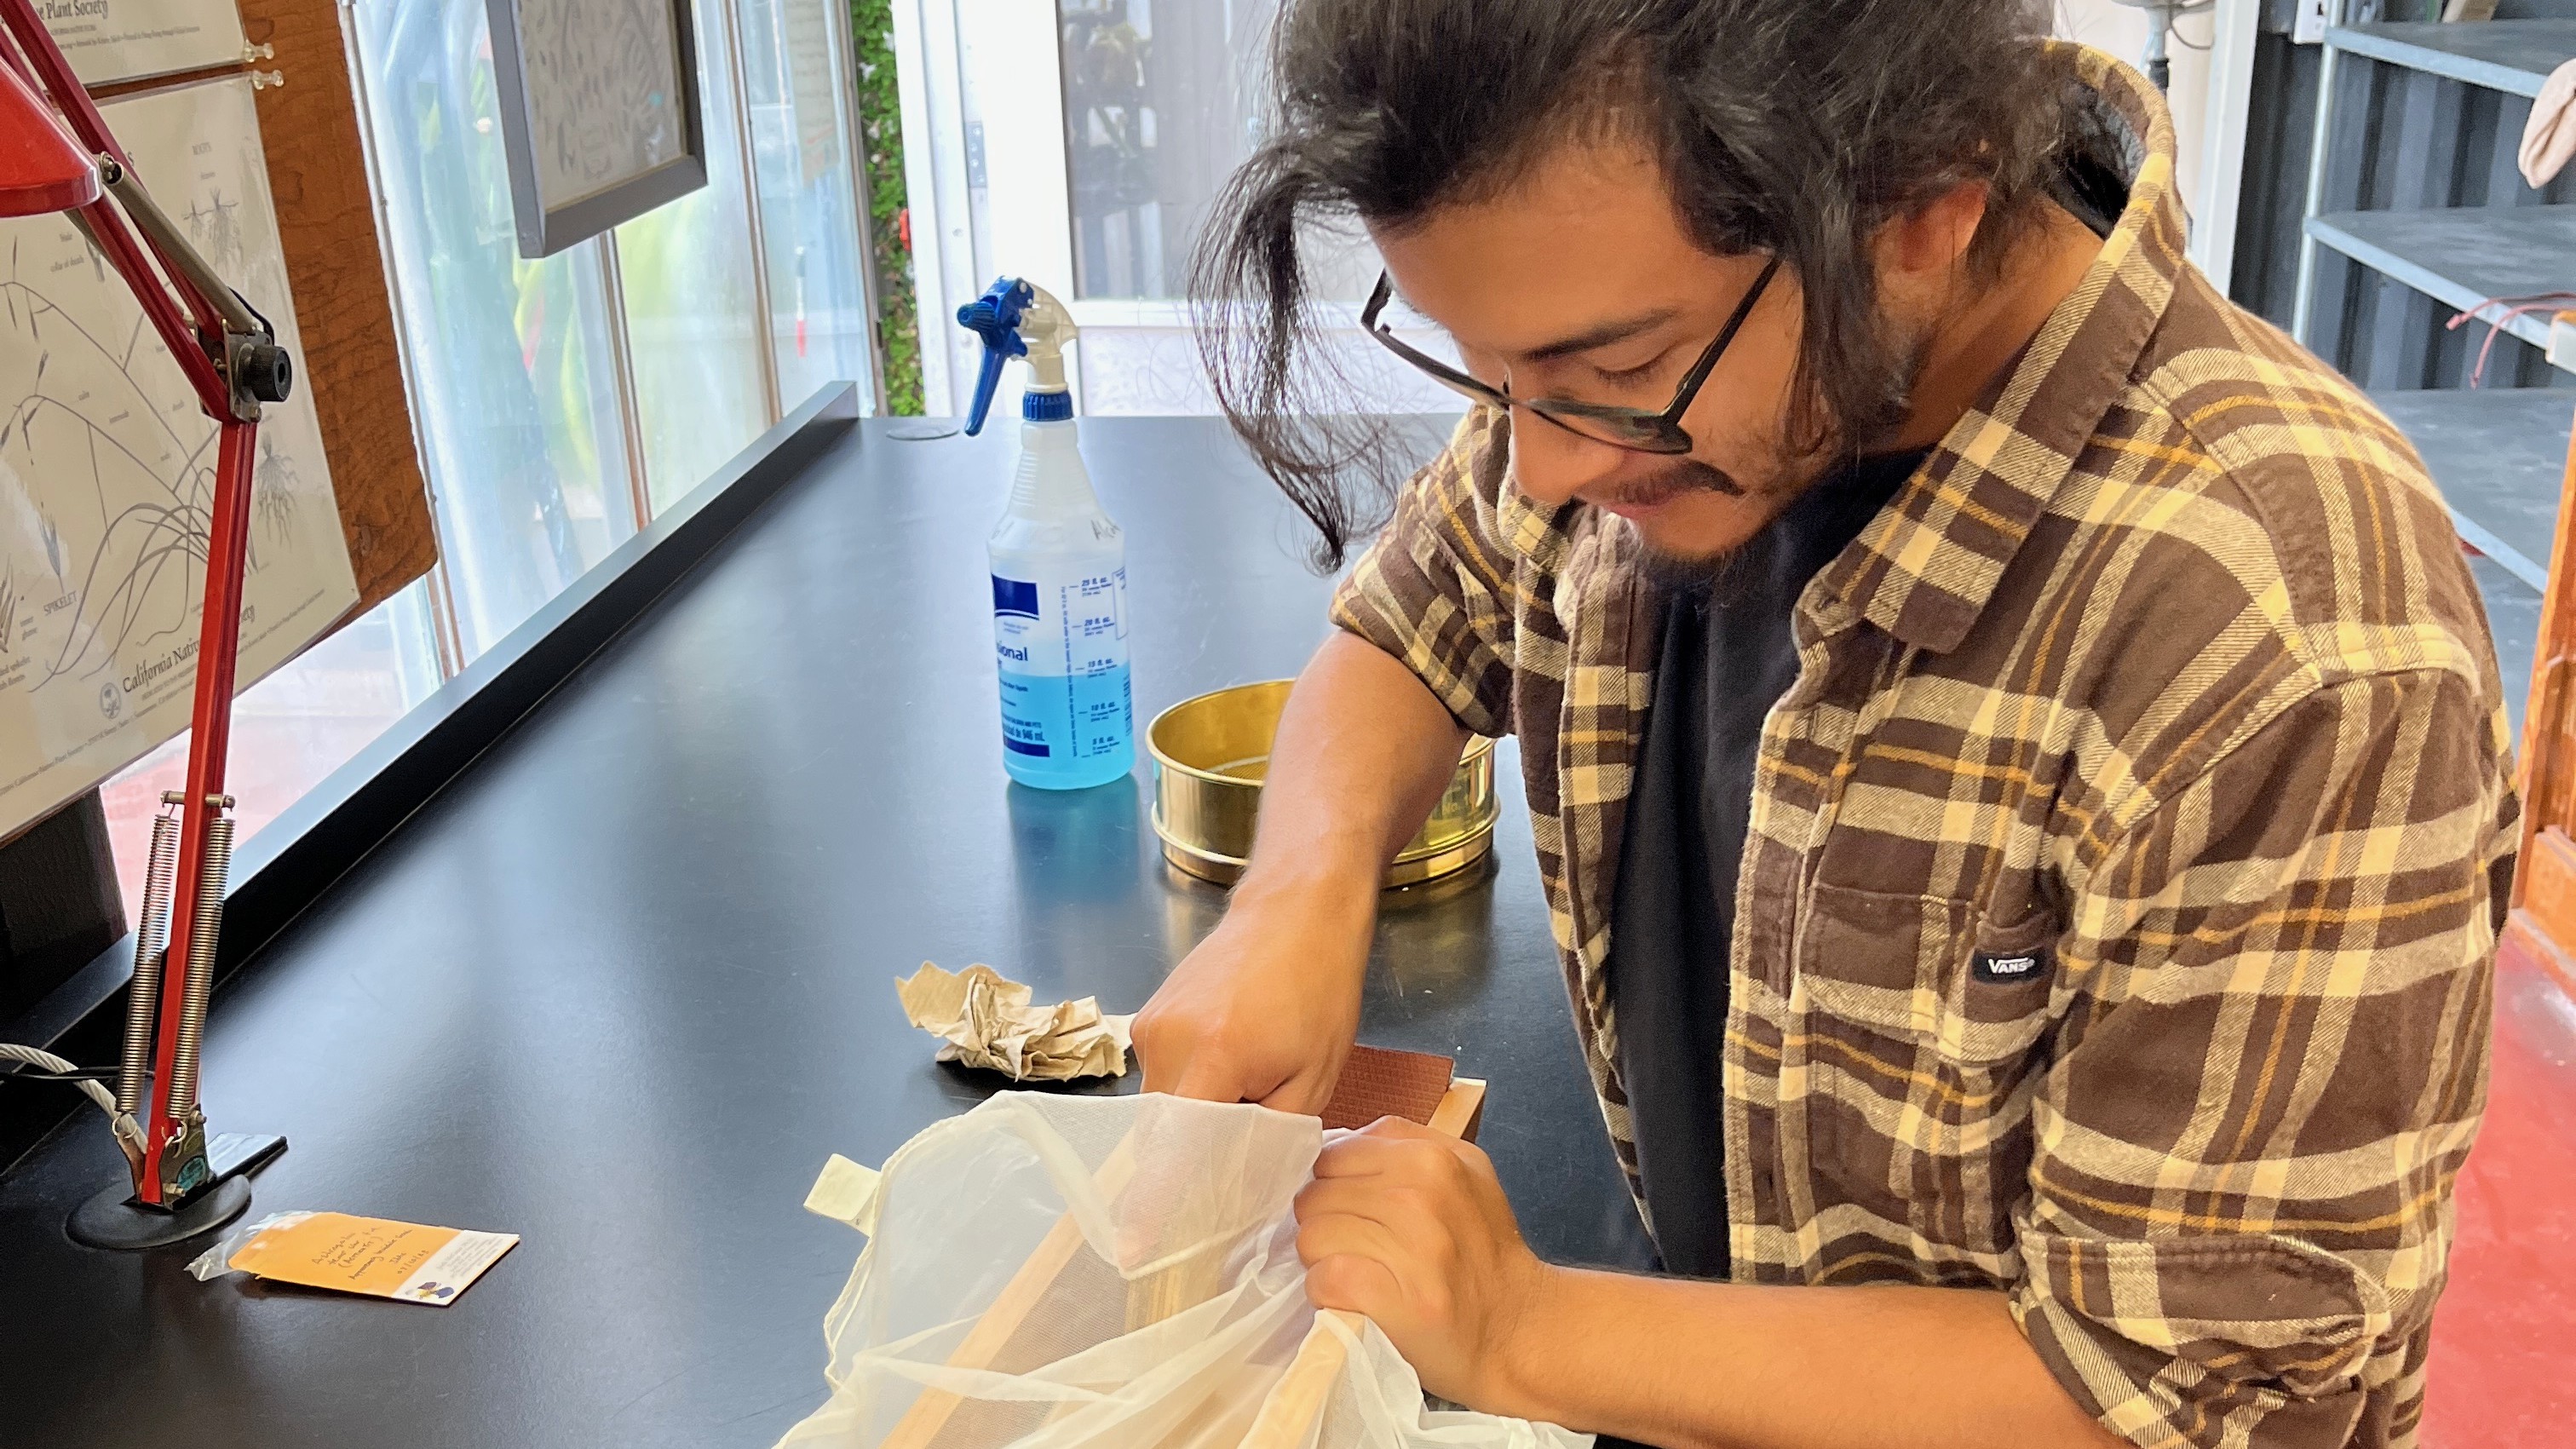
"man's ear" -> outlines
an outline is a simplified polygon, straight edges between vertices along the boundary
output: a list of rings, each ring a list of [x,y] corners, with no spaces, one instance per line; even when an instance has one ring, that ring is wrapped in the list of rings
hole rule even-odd
[[[1983,180],[1963,181],[1909,213],[1884,222],[1871,242],[1883,295],[1893,302],[1934,304],[1946,293],[1971,246],[1990,199],[1990,186]]]

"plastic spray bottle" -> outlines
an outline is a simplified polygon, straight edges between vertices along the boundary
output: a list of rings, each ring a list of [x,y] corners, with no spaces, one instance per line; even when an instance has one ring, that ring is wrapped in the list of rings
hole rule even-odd
[[[958,312],[959,322],[982,337],[985,351],[965,433],[981,431],[1006,360],[1025,356],[1032,374],[1022,402],[1021,452],[1007,506],[988,543],[1006,769],[1013,779],[1035,787],[1078,790],[1127,776],[1134,764],[1123,533],[1101,508],[1081,457],[1061,350],[1077,331],[1062,303],[1024,280],[1005,277]]]

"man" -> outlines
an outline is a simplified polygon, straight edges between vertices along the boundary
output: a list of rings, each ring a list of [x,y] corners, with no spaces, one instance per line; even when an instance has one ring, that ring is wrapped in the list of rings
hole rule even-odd
[[[2105,57],[2041,43],[2039,7],[2016,0],[1291,0],[1278,24],[1276,124],[1228,193],[1201,259],[1212,369],[1237,426],[1337,550],[1367,511],[1336,479],[1366,441],[1307,423],[1306,247],[1319,219],[1363,222],[1388,270],[1370,322],[1397,296],[1456,340],[1464,372],[1379,338],[1478,401],[1444,455],[1405,485],[1282,720],[1255,854],[1222,925],[1178,967],[1135,1026],[1148,1088],[1311,1112],[1324,1100],[1354,1033],[1380,868],[1438,797],[1467,732],[1515,733],[1582,1051],[1670,1278],[1545,1266],[1527,1250],[1483,1156],[1391,1123],[1330,1147],[1298,1209],[1314,1300],[1374,1318],[1434,1392],[1472,1406],[1665,1445],[2399,1445],[2413,1441],[2457,1174],[2482,1109],[2491,956],[2511,862],[2508,739],[2484,616],[2439,499],[2404,441],[2339,376],[2221,298],[2183,259],[2170,123],[2153,89]]]

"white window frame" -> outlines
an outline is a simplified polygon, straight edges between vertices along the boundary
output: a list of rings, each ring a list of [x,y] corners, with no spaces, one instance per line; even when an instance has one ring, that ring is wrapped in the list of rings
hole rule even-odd
[[[2187,256],[2201,268],[2223,296],[2230,288],[2239,214],[2261,0],[2216,0],[2202,135],[2202,161]]]
[[[777,425],[787,410],[804,400],[781,397],[767,248],[763,244],[758,165],[751,134],[743,27],[738,0],[710,0],[714,16],[724,28],[732,70],[733,116],[707,119],[734,128],[744,168],[746,238],[754,274],[755,326],[766,427]],[[584,240],[578,246],[593,249],[601,286],[634,526],[639,532],[654,519],[634,386],[626,310],[613,230]],[[343,16],[344,55],[360,119],[359,131],[401,362],[412,407],[415,446],[424,461],[431,456],[421,416],[421,391],[413,371],[415,346],[400,299],[406,283],[395,267],[372,127],[366,120],[368,79],[355,23]],[[846,3],[823,0],[835,71],[844,90],[839,129],[851,178],[852,220],[862,256],[873,256],[866,154],[858,129],[855,44]],[[470,663],[446,562],[446,539],[426,578],[441,676],[452,677]],[[885,411],[883,349],[871,347],[870,385],[876,413]],[[880,316],[878,280],[863,266],[859,280],[865,313]],[[433,523],[444,523],[432,480]]]
[[[954,312],[1002,274],[1023,277],[1063,299],[1079,328],[1186,329],[1191,321],[1187,303],[1173,299],[1077,298],[1065,127],[1060,30],[1055,0],[893,0],[895,44],[926,413],[963,416],[969,409],[980,360],[978,342],[955,323]],[[1356,329],[1360,305],[1326,301],[1315,308],[1328,327]],[[1078,340],[1067,359],[1078,408],[1086,401]],[[993,409],[1004,412],[1017,388],[1008,374]],[[975,209],[980,203],[985,224],[980,263]],[[1003,96],[1006,109],[986,113],[986,95]],[[983,187],[972,187],[979,144]]]

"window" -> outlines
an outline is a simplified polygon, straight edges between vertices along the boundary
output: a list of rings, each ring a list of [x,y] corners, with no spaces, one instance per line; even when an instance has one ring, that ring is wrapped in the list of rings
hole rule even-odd
[[[1066,164],[1070,185],[1077,297],[1168,298],[1181,297],[1186,263],[1215,197],[1256,141],[1261,101],[1258,72],[1265,40],[1278,9],[1276,0],[1243,0],[1155,5],[1149,0],[1060,0]]]
[[[709,178],[706,186],[616,229],[615,242],[631,351],[635,403],[653,509],[660,511],[706,478],[774,421],[759,307],[731,45],[723,30],[724,0],[699,3],[697,44]]]
[[[1083,403],[1093,413],[1204,413],[1216,410],[1179,300],[1186,296],[1188,262],[1224,184],[1258,141],[1265,102],[1262,72],[1278,0],[1156,4],[1154,0],[1060,0],[1061,72],[1076,297],[1084,300],[1131,299],[1143,305],[1083,307]],[[1361,397],[1383,411],[1458,412],[1465,406],[1457,395],[1402,365],[1352,326],[1323,337]],[[1325,232],[1309,235],[1305,248],[1317,295],[1355,315],[1378,274],[1375,251],[1362,237]],[[1431,330],[1406,333],[1425,349],[1455,357],[1443,334]]]
[[[962,412],[973,387],[975,354],[951,314],[999,275],[1023,276],[1065,298],[1084,334],[1073,359],[1079,407],[1092,414],[1213,412],[1185,306],[1187,264],[1218,194],[1257,142],[1266,117],[1263,69],[1279,0],[895,0],[907,112],[921,113],[927,166],[906,168],[928,407]],[[1391,358],[1359,331],[1355,320],[1379,269],[1365,236],[1324,232],[1310,238],[1309,261],[1329,324],[1322,340],[1364,407],[1390,413],[1458,413],[1461,397]],[[1406,334],[1421,347],[1455,356],[1437,329]]]
[[[771,330],[783,405],[791,409],[830,381],[873,374],[871,256],[855,220],[860,214],[852,152],[854,97],[832,57],[848,54],[848,12],[843,0],[741,0],[743,63],[763,243],[768,265]]]
[[[824,382],[852,380],[874,397],[867,257],[851,147],[850,36],[837,0],[698,0],[696,22],[710,185],[624,227],[534,263],[518,257],[484,0],[355,0],[346,10],[407,379],[439,534],[441,567],[238,697],[229,771],[244,841],[435,689],[444,675],[491,647],[636,531],[642,518],[693,488]],[[188,742],[183,734],[103,786],[122,881],[132,902],[160,791],[180,785]]]
[[[226,785],[236,799],[236,839],[246,841],[428,695],[440,684],[426,582],[415,582],[292,661],[236,698]],[[189,733],[184,731],[113,778],[102,790],[121,887],[129,906],[139,902],[152,816],[159,812],[162,792],[184,787]]]
[[[470,659],[505,636],[636,528],[600,256],[589,243],[534,263],[519,258],[483,0],[369,0],[354,11],[378,186],[411,387],[462,650]]]

